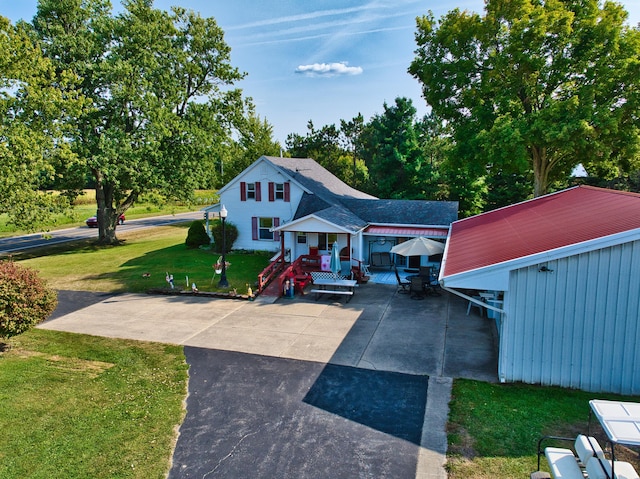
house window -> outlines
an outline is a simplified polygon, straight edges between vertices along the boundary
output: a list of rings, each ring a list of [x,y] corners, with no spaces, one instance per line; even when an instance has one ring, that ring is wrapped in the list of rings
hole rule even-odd
[[[258,220],[258,236],[260,240],[274,240],[274,233],[268,230],[274,226],[273,222],[273,218],[261,217]]]
[[[255,199],[256,197],[256,192],[255,183],[247,183],[247,199]]]
[[[284,184],[282,183],[276,183],[275,186],[275,199],[278,200],[283,200],[284,198]]]
[[[318,233],[318,246],[320,250],[324,250],[328,251],[335,242],[337,242],[337,237],[338,237],[337,233]]]
[[[297,235],[297,243],[300,244],[306,244],[307,242],[307,236],[305,232],[298,232]]]

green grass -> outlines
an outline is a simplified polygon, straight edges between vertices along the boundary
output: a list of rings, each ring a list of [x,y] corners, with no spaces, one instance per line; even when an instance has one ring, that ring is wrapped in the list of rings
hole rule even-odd
[[[182,347],[103,338],[35,329],[10,340],[11,347],[0,355],[0,478],[61,478],[164,478],[168,470],[177,428],[184,416],[183,401],[186,393],[187,369]]]
[[[593,398],[624,400],[636,402],[640,401],[638,397],[624,397],[608,394],[597,394],[555,387],[545,387],[521,384],[493,384],[468,380],[456,380],[453,387],[448,428],[448,470],[450,479],[475,479],[494,478],[499,479],[528,478],[530,473],[537,469],[537,440],[544,435],[572,437],[587,431],[589,412],[588,401]],[[631,461],[636,460],[635,467],[640,468],[637,453],[632,453],[624,460]],[[595,427],[595,435],[604,444],[604,435]],[[548,470],[543,458],[543,470]]]
[[[270,254],[264,253],[243,254],[235,253],[228,254],[225,259],[232,264],[227,268],[228,289],[218,289],[219,276],[214,277],[213,267],[220,255],[204,249],[187,249],[184,243],[189,225],[155,228],[152,235],[149,231],[120,234],[119,238],[126,240],[122,246],[98,246],[92,241],[81,242],[17,256],[14,258],[24,265],[38,270],[41,276],[55,289],[113,292],[145,292],[151,289],[168,287],[165,278],[167,273],[173,274],[176,289],[188,289],[186,279],[188,275],[190,285],[194,281],[200,291],[229,291],[236,288],[238,294],[246,294],[248,285],[254,288],[258,273],[268,265]]]
[[[4,431],[11,431],[0,445],[0,477],[102,477],[85,470],[106,470],[104,477],[160,477],[172,448],[156,430],[131,431],[121,422],[140,421],[147,416],[147,403],[162,399],[160,392],[136,393],[138,387],[155,387],[145,366],[156,361],[146,358],[151,345],[33,331],[16,339],[38,342],[15,348],[33,352],[0,358],[1,387],[0,414]],[[572,436],[587,429],[589,399],[598,398],[640,401],[634,398],[520,384],[503,385],[456,379],[454,383],[448,429],[449,449],[447,466],[450,479],[527,478],[536,468],[536,445],[539,437],[546,434]],[[128,233],[123,246],[98,247],[91,242],[52,248],[45,255],[36,252],[15,259],[35,269],[57,289],[142,292],[152,288],[165,288],[165,273],[173,274],[177,288],[187,288],[185,275],[203,291],[217,290],[217,276],[212,285],[213,266],[219,255],[205,250],[187,250],[184,244],[188,225]],[[231,263],[227,275],[231,287],[242,293],[255,282],[258,272],[268,264],[268,254],[230,254],[227,258]],[[158,448],[158,471],[142,470],[148,447]],[[182,357],[158,372],[167,375],[180,375],[185,364]],[[39,412],[14,420],[11,414],[23,402]],[[624,457],[640,470],[637,452]],[[159,350],[172,356],[181,350],[158,345]],[[164,396],[167,408],[174,408],[175,396]],[[58,455],[71,457],[69,465],[60,465]],[[14,431],[21,427],[26,431],[23,443]],[[66,472],[76,468],[84,471],[75,476]],[[173,425],[180,423],[172,411]],[[19,449],[26,459],[15,456]],[[41,475],[41,467],[30,464],[46,464]],[[168,386],[175,383],[164,379]],[[33,447],[42,441],[43,447]]]
[[[194,211],[208,205],[214,204],[217,200],[217,193],[213,190],[197,190],[195,194],[194,203],[190,204],[178,202],[158,200],[159,196],[155,194],[149,194],[128,210],[125,214],[127,219],[133,219],[152,216],[166,215]],[[83,194],[76,199],[72,209],[67,212],[53,215],[47,223],[45,230],[52,230],[84,225],[86,219],[96,214],[95,190],[85,190]],[[6,214],[0,214],[0,237],[4,237],[29,233],[29,231],[20,230],[11,225]]]

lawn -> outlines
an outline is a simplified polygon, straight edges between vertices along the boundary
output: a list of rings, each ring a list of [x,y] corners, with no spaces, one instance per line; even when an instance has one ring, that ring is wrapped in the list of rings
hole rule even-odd
[[[0,376],[3,398],[0,402],[0,419],[6,433],[0,451],[0,477],[162,477],[172,450],[173,428],[180,424],[182,411],[179,405],[185,394],[185,365],[181,348],[71,335],[36,330],[14,339],[14,348],[0,357]],[[503,385],[455,379],[448,428],[449,447],[447,468],[450,479],[527,478],[536,468],[536,442],[544,434],[573,436],[586,431],[589,399],[598,398],[636,401],[640,399],[521,384]],[[155,228],[152,235],[148,232],[129,232],[122,246],[98,247],[91,242],[55,247],[45,254],[36,252],[16,258],[26,265],[34,268],[57,289],[87,290],[111,292],[143,292],[151,288],[166,288],[165,274],[174,274],[176,288],[187,289],[186,276],[203,291],[217,290],[218,277],[213,278],[213,265],[219,256],[204,249],[187,250],[184,243],[189,225]],[[231,265],[226,273],[231,286],[243,294],[248,284],[253,285],[259,271],[267,265],[270,254],[232,254],[226,256]],[[625,458],[640,470],[637,451],[624,450]],[[167,410],[165,422],[156,423],[156,411]]]
[[[124,240],[124,244],[117,246],[97,246],[94,241],[87,241],[50,248],[46,252],[40,251],[31,252],[15,257],[24,265],[35,269],[56,289],[113,292],[144,292],[156,288],[169,288],[165,275],[173,275],[176,289],[189,289],[192,282],[201,291],[230,291],[235,288],[238,294],[246,294],[248,285],[254,289],[258,273],[268,265],[270,256],[274,253],[256,252],[251,254],[233,253],[226,255],[226,260],[231,263],[227,270],[229,288],[221,289],[217,287],[219,276],[214,277],[213,267],[220,255],[205,249],[187,249],[184,243],[187,235],[188,225],[153,228],[152,236],[148,231],[137,231],[119,234],[119,239]]]
[[[218,200],[217,192],[213,190],[196,190],[192,204],[181,202],[163,200],[161,196],[156,193],[149,193],[144,196],[125,213],[127,219],[133,219],[152,216],[167,215],[197,210],[205,206],[213,204]],[[55,214],[50,218],[45,227],[46,231],[84,225],[87,218],[96,215],[95,190],[85,190],[75,201],[72,208],[64,213]],[[7,214],[0,214],[0,237],[4,237],[29,233],[29,231],[19,230],[9,223]]]
[[[138,478],[142,479],[166,477],[179,425],[184,415],[183,403],[187,385],[187,368],[182,348],[177,346],[101,338],[35,329],[13,338],[9,348],[0,353],[0,454],[0,477],[5,479],[16,478],[48,479],[53,478]]]
[[[537,469],[536,447],[538,439],[544,435],[571,437],[587,432],[589,413],[588,400],[597,398],[638,402],[640,398],[619,396],[608,394],[597,394],[555,387],[544,387],[521,384],[493,384],[468,380],[456,380],[453,387],[448,428],[448,440],[449,444],[447,469],[449,479],[528,478],[530,473]],[[639,451],[617,446],[616,455],[633,464],[640,471]],[[592,432],[604,447],[606,438],[594,418],[592,422]],[[547,470],[546,461],[542,458],[542,469]],[[565,442],[561,447],[568,447]]]

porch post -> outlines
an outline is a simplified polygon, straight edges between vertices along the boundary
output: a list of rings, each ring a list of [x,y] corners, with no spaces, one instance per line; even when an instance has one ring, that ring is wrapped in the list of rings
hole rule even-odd
[[[285,247],[284,232],[281,231],[280,237],[281,247],[281,254],[283,262],[284,264],[285,256]],[[291,261],[291,258],[290,259]]]
[[[350,265],[351,266],[352,255],[351,248],[351,234],[349,233],[347,233],[347,246],[349,259]]]

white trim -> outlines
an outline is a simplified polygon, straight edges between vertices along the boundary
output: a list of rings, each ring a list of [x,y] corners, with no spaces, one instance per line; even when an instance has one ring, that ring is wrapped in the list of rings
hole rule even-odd
[[[622,244],[640,239],[640,228],[618,233],[582,242],[509,260],[501,263],[497,263],[466,271],[448,276],[440,276],[442,284],[452,288],[493,289],[507,291],[509,286],[509,271],[547,262],[592,251]],[[447,240],[441,272],[445,272],[449,241]]]
[[[258,167],[260,163],[268,163],[275,171],[283,176],[284,182],[288,181],[296,185],[305,192],[312,193],[312,191],[305,187],[303,185],[293,178],[280,167],[269,160],[267,156],[263,155],[246,168],[228,183],[221,188],[218,192],[218,196],[221,197],[223,193],[227,192],[232,186],[236,184],[250,171]]]
[[[362,230],[357,231],[349,230],[339,226],[329,221],[314,214],[306,216],[279,226],[273,229],[273,231],[288,232],[294,232],[305,231],[297,229],[296,225],[306,221],[312,220],[316,220],[338,230],[334,232],[339,233],[356,234]],[[317,231],[306,231],[312,233]]]

